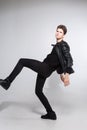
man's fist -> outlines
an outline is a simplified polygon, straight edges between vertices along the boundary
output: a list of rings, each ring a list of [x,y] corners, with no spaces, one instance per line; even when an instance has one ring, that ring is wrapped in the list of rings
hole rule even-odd
[[[69,74],[67,73],[65,74],[61,74],[60,77],[64,84],[64,86],[68,86],[70,83]]]

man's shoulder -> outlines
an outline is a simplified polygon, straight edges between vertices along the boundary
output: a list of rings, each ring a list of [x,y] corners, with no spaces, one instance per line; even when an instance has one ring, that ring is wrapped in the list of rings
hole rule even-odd
[[[70,47],[68,43],[65,41],[63,41],[61,45],[61,48],[65,51],[66,50],[70,51]]]
[[[62,44],[62,46],[70,48],[68,42],[64,41],[63,40],[61,46]]]
[[[68,45],[68,42],[67,42],[63,40],[62,43],[62,44],[67,45]]]

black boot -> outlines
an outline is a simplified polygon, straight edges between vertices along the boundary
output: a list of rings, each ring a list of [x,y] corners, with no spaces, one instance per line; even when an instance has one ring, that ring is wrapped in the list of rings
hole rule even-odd
[[[0,85],[6,90],[10,87],[10,83],[6,78],[5,80],[1,79],[0,80]]]
[[[41,118],[43,119],[47,119],[56,120],[57,119],[56,115],[54,111],[50,112],[49,111],[46,115],[42,115]]]

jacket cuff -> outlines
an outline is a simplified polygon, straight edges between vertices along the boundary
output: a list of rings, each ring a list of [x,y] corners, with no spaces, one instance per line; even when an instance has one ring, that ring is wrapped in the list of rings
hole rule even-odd
[[[66,68],[65,72],[66,72],[70,74],[74,73],[74,71],[72,67],[67,67],[69,68]]]

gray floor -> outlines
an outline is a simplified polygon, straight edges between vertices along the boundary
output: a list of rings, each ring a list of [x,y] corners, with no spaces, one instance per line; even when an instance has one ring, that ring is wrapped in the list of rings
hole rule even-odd
[[[57,116],[57,120],[55,121],[48,120],[44,120],[40,118],[41,114],[44,114],[45,112],[42,106],[41,107],[38,101],[33,102],[35,101],[31,100],[33,101],[32,103],[30,98],[30,104],[29,102],[15,101],[1,101],[0,106],[0,129],[5,130],[32,130],[67,130],[83,130],[87,129],[87,107],[83,102],[84,106],[80,104],[81,105],[75,106],[73,105],[76,105],[72,103],[70,104],[61,102],[61,104],[59,101],[59,105],[55,105],[53,106],[56,112]]]

